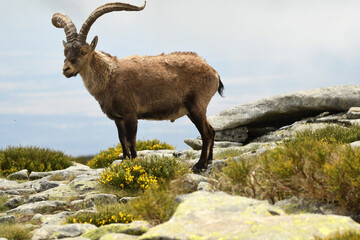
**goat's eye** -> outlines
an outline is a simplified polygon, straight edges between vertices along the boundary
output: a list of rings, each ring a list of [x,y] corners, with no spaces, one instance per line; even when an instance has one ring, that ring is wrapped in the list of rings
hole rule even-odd
[[[83,56],[84,56],[88,53],[86,51],[82,51],[81,54]]]

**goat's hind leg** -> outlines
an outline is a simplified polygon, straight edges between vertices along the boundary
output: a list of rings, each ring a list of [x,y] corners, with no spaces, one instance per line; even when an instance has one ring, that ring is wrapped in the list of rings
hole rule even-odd
[[[188,116],[190,119],[195,125],[200,133],[202,140],[202,149],[200,158],[198,162],[192,168],[193,172],[197,173],[201,172],[202,169],[206,169],[210,159],[212,159],[212,149],[214,140],[214,136],[215,134],[213,129],[209,123],[208,123],[205,112],[199,112],[194,109],[193,110],[189,109],[189,114]]]
[[[211,164],[213,159],[213,151],[215,136],[215,129],[209,124],[211,123],[208,123],[212,132],[212,137],[210,149],[208,159],[208,164]]]

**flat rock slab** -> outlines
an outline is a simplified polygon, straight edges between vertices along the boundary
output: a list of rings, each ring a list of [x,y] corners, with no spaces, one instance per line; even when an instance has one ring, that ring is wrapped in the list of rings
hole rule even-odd
[[[231,196],[222,192],[216,192],[212,193],[201,191],[182,196],[180,199],[182,202],[171,219],[167,222],[152,228],[146,233],[139,238],[142,239],[247,239],[257,240],[270,239],[284,240],[295,239],[314,239],[314,236],[324,237],[337,231],[356,230],[360,230],[360,225],[355,222],[350,218],[341,216],[329,215],[304,214],[296,215],[287,215],[280,208],[272,206],[265,201],[261,201],[237,196]]]
[[[36,213],[45,209],[48,210],[55,209],[59,206],[65,206],[67,202],[63,201],[40,201],[42,202],[29,203],[21,205],[17,207],[6,212],[8,214],[17,214],[15,213],[24,214],[29,214]]]
[[[238,142],[222,141],[215,141],[214,144],[214,148],[221,148],[238,147],[243,146],[243,144]],[[185,139],[184,142],[194,150],[201,150],[202,148],[202,140],[198,139]]]
[[[150,227],[149,223],[145,221],[134,221],[134,222],[127,224],[116,223],[103,226],[96,229],[91,230],[83,234],[82,237],[88,238],[93,240],[101,238],[101,237],[110,233],[120,233],[132,235],[140,235],[148,231]]]
[[[30,200],[31,199],[42,199],[46,200],[50,198],[53,199],[66,200],[70,198],[75,197],[79,195],[79,193],[74,190],[68,185],[63,184],[63,185],[58,186],[36,194],[30,196],[29,199],[29,201],[35,202],[37,200]]]
[[[218,131],[220,130],[231,129],[253,123],[269,122],[276,123],[304,118],[312,115],[315,113],[319,113],[327,111],[346,111],[352,107],[360,106],[360,86],[350,85],[345,86],[337,86],[297,92],[265,98],[257,101],[241,105],[222,111],[218,115],[210,117],[208,119],[212,126]]]
[[[17,189],[21,188],[21,185],[15,181],[13,181],[5,179],[0,179],[0,189],[3,190],[8,190]]]
[[[97,227],[91,224],[77,224],[59,225],[55,225],[47,224],[36,230],[33,235],[32,240],[42,240],[57,239],[61,239],[80,236],[82,234],[92,229],[96,229]]]
[[[10,180],[27,180],[29,179],[28,174],[28,170],[26,169],[19,171],[11,174],[6,177]]]
[[[112,233],[105,235],[100,238],[100,240],[135,240],[139,238],[136,236],[126,234],[118,233]]]

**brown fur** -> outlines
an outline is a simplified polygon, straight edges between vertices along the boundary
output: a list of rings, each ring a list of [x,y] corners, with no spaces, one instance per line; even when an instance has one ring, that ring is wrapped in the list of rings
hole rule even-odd
[[[63,68],[63,72],[66,77],[72,77],[80,73],[85,86],[100,104],[102,110],[110,119],[114,120],[118,130],[119,139],[123,148],[123,156],[136,158],[136,136],[138,119],[159,120],[174,120],[183,116],[187,115],[199,131],[203,140],[203,145],[200,159],[192,170],[197,171],[206,168],[212,156],[215,131],[208,122],[206,118],[206,109],[211,99],[216,92],[222,93],[223,87],[218,74],[203,58],[192,52],[177,52],[152,56],[132,56],[120,59],[103,52],[96,51],[97,37],[89,44],[79,41],[64,42],[65,62]]]

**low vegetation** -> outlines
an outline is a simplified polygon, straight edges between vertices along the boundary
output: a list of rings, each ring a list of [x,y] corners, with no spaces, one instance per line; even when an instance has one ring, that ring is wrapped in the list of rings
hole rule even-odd
[[[130,223],[135,220],[145,220],[154,225],[167,221],[172,216],[176,209],[177,205],[175,201],[175,195],[170,192],[165,185],[154,184],[144,191],[140,193],[138,197],[131,200],[127,203],[107,204],[108,205],[98,204],[97,207],[97,211],[93,213],[89,212],[80,213],[75,216],[68,217],[67,222],[70,223],[89,223],[98,226],[114,223]]]
[[[114,160],[119,159],[119,155],[122,153],[122,149],[121,144],[119,144],[115,147],[109,147],[108,150],[101,151],[100,153],[95,156],[92,160],[88,161],[88,165],[92,168],[104,168],[109,166]],[[163,150],[165,149],[174,150],[174,147],[170,145],[165,142],[162,142],[156,139],[152,140],[137,140],[136,146],[136,150],[138,151],[145,150]]]
[[[217,180],[218,189],[239,195],[261,199],[267,199],[275,202],[293,196],[305,197],[310,200],[332,202],[353,214],[360,214],[360,176],[360,150],[352,148],[346,144],[360,139],[360,127],[356,126],[348,128],[336,126],[332,126],[322,129],[298,133],[291,139],[287,140],[276,147],[264,153],[252,158],[245,158],[237,157],[243,152],[235,151],[227,151],[222,154],[221,158],[228,158],[227,165],[220,171],[215,169],[212,176]],[[89,223],[100,226],[112,223],[129,223],[135,220],[145,220],[154,225],[168,221],[175,211],[177,206],[175,199],[179,194],[186,193],[180,177],[189,172],[189,166],[178,159],[166,157],[150,157],[125,160],[111,166],[108,158],[103,156],[117,156],[122,150],[116,147],[106,151],[108,155],[103,153],[94,157],[89,164],[109,166],[101,175],[99,181],[103,191],[120,196],[137,196],[125,204],[121,203],[106,205],[97,202],[96,213],[86,212],[71,216],[67,219],[67,223]],[[2,166],[5,158],[10,162],[14,162],[37,156],[44,154],[50,158],[50,164],[40,168],[46,170],[68,166],[64,163],[66,158],[71,164],[71,158],[63,154],[45,149],[41,149],[33,147],[25,148],[17,148],[11,147],[0,152],[1,172],[5,174],[28,167],[20,167],[14,163],[9,169]],[[9,239],[29,239],[29,231],[16,224],[7,224],[0,226],[0,236],[5,236]],[[171,149],[172,147],[157,140],[138,142],[139,149],[164,148]],[[345,232],[332,235],[325,238],[315,238],[321,240],[356,239],[360,236],[358,232]],[[8,198],[0,196],[0,211],[6,211],[4,204]],[[54,175],[51,180],[62,181],[66,179],[59,175]],[[56,155],[59,160],[59,166],[51,163]],[[39,157],[33,165],[40,166],[39,161],[44,157]],[[16,160],[9,161],[12,156]]]
[[[339,231],[335,233],[323,238],[315,236],[315,240],[356,240],[360,239],[360,232],[352,231],[348,231],[340,233]]]
[[[10,240],[30,240],[31,238],[31,229],[27,228],[26,228],[21,224],[0,224],[0,237],[3,238]]]
[[[108,185],[120,189],[125,189],[131,191],[143,190],[147,189],[150,185],[160,183],[167,182],[177,176],[179,176],[189,172],[189,166],[173,158],[165,157],[159,158],[161,157],[154,157],[131,159],[133,160],[125,160],[120,163],[113,165],[101,174],[100,183],[106,186]]]
[[[72,158],[64,154],[63,152],[51,150],[46,148],[32,147],[21,147],[23,146],[16,147],[10,146],[4,150],[0,150],[0,174],[6,175],[25,169],[29,170],[29,172],[36,171],[40,172],[45,171],[50,171],[62,169],[66,168],[72,165]]]
[[[215,154],[214,158],[217,159],[224,159],[238,156],[244,153],[243,151],[234,149],[226,149],[220,152]]]
[[[67,221],[70,223],[91,223],[99,226],[112,223],[127,223],[136,220],[146,220],[153,224],[161,223],[168,220],[174,212],[177,206],[175,202],[176,191],[171,191],[169,182],[189,172],[189,166],[178,159],[167,157],[154,157],[139,158],[130,160],[128,159],[116,164],[115,164],[103,171],[99,180],[105,192],[110,192],[118,196],[138,196],[125,205],[121,203],[113,205],[99,205],[97,208],[97,213],[83,213],[79,215],[69,217]]]
[[[152,185],[137,198],[133,200],[128,203],[131,212],[139,218],[147,221],[154,225],[162,223],[169,220],[174,213],[178,205],[175,201],[176,195],[165,185],[154,184],[156,185]]]
[[[0,196],[0,212],[2,212],[8,210],[8,208],[9,207],[5,206],[5,204],[9,199],[9,197],[5,195],[1,195],[3,196]]]
[[[73,157],[73,161],[74,161],[81,164],[86,165],[88,165],[88,162],[94,158],[94,155],[84,155],[86,156],[81,156]]]
[[[360,126],[358,125],[353,125],[349,127],[344,127],[337,125],[330,125],[324,128],[321,128],[315,131],[309,130],[297,134],[297,138],[299,139],[303,138],[305,139],[310,138],[315,140],[324,142],[329,143],[347,144],[356,141],[360,140]]]
[[[332,202],[353,213],[359,213],[360,192],[360,150],[351,148],[350,146],[343,144],[352,142],[360,139],[360,127],[356,126],[350,128],[346,128],[338,126],[333,126],[323,129],[299,133],[292,139],[286,141],[277,147],[253,159],[230,160],[227,166],[223,168],[223,173],[218,172],[214,175],[219,181],[220,188],[229,192],[262,199],[268,199],[274,202],[292,196],[301,196],[312,200]]]
[[[131,214],[127,205],[122,203],[116,204],[108,204],[104,205],[100,204],[97,207],[97,212],[86,212],[75,215],[77,216],[72,216],[67,219],[67,223],[88,223],[93,224],[97,226],[102,226],[107,224],[116,223],[129,223],[135,220],[134,216]]]

